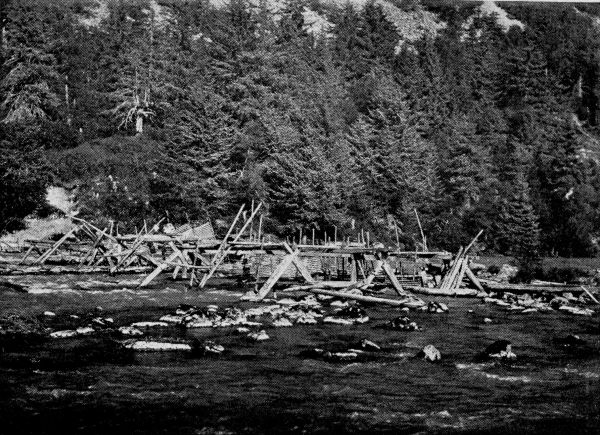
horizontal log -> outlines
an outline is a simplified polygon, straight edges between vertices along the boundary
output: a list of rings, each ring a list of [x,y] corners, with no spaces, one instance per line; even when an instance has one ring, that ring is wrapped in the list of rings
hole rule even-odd
[[[352,294],[332,290],[318,289],[317,288],[308,290],[312,293],[337,297],[339,298],[355,300],[365,302],[376,303],[394,306],[405,307],[407,306],[412,307],[421,306],[425,304],[424,302],[418,299],[411,298],[397,299],[390,299],[368,296]]]
[[[488,290],[509,292],[516,293],[536,293],[540,292],[551,293],[564,293],[568,292],[573,293],[581,293],[585,291],[578,285],[564,285],[561,287],[551,285],[519,284],[515,284],[501,283],[489,280],[480,280],[481,284]]]

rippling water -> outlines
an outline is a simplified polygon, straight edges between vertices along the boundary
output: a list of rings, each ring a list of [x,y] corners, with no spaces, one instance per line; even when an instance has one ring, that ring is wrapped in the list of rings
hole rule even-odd
[[[0,433],[250,433],[381,432],[596,433],[600,430],[600,340],[599,317],[575,317],[562,313],[512,314],[474,300],[438,298],[450,307],[449,314],[408,313],[424,330],[416,332],[389,331],[375,326],[404,313],[397,308],[366,306],[371,322],[358,326],[318,325],[266,329],[272,340],[255,344],[227,328],[184,330],[171,328],[150,333],[180,339],[211,339],[226,347],[226,353],[214,358],[192,358],[181,353],[139,353],[122,358],[107,351],[93,354],[97,337],[57,340],[32,345],[21,351],[24,364],[0,364]],[[20,278],[32,287],[32,294],[0,293],[0,314],[16,311],[36,315],[50,309],[58,314],[83,314],[98,306],[120,326],[143,320],[156,320],[181,303],[235,305],[243,289],[224,287],[185,292],[181,283],[166,282],[151,290],[131,290],[136,277],[124,280],[80,277]],[[301,351],[308,348],[347,349],[366,337],[386,349],[379,357],[364,363],[332,363],[299,357]],[[512,365],[476,362],[475,356],[496,339],[509,339],[519,359]],[[574,353],[553,343],[553,338],[577,333],[589,343],[586,351]],[[440,364],[430,364],[412,357],[425,344],[434,344],[444,356]],[[70,359],[74,348],[83,349],[75,363]],[[4,361],[14,361],[16,356],[4,354]],[[489,317],[494,321],[485,325],[482,318]]]

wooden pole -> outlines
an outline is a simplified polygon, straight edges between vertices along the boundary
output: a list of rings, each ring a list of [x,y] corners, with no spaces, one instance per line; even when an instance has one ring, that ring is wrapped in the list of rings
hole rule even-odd
[[[580,287],[584,290],[584,291],[592,300],[594,302],[599,305],[600,305],[600,302],[583,286]]]
[[[426,245],[426,240],[422,227],[418,213],[416,207],[414,210],[416,217],[417,221],[420,231],[423,243],[424,252],[428,252],[427,243]]]
[[[475,237],[465,249],[463,253],[463,255],[467,255],[466,254],[474,244],[483,232],[483,230],[480,230],[478,234]]]

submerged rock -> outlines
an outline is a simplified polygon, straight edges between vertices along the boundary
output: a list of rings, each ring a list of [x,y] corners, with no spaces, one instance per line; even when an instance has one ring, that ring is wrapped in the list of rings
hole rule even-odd
[[[449,311],[449,310],[446,304],[439,302],[435,301],[431,301],[427,305],[420,308],[422,311],[426,311],[430,313],[444,313]]]
[[[226,349],[221,345],[217,344],[212,341],[208,340],[203,343],[197,341],[193,343],[192,348],[193,354],[196,356],[213,356],[220,355]]]
[[[366,351],[380,351],[381,347],[377,344],[367,339],[363,339],[359,344],[359,348]]]
[[[420,329],[416,322],[412,321],[406,316],[401,316],[392,320],[388,323],[388,327],[395,330],[416,331]]]
[[[323,319],[323,323],[328,323],[344,325],[350,325],[358,323],[365,323],[369,321],[369,318],[365,310],[355,305],[352,305],[337,311],[334,316],[328,316]]]
[[[323,352],[323,358],[325,361],[338,362],[342,362],[355,361],[359,356],[357,352],[349,351],[344,352]]]
[[[436,348],[432,345],[426,345],[416,356],[430,362],[433,362],[441,360],[441,354],[437,348]]]
[[[509,340],[498,340],[497,341],[488,346],[484,352],[484,356],[488,358],[507,359],[516,359],[517,355],[512,352],[512,346]]]

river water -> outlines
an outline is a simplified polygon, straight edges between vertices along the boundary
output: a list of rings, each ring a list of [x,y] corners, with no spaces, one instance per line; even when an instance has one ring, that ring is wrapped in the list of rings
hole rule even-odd
[[[225,346],[226,352],[216,357],[191,357],[183,353],[130,353],[108,344],[96,336],[29,343],[21,349],[0,352],[0,433],[159,433],[178,434],[223,433],[330,433],[363,432],[420,433],[600,433],[600,329],[598,313],[591,317],[578,317],[563,313],[511,313],[475,299],[436,298],[450,307],[449,313],[440,314],[412,311],[407,315],[424,329],[412,332],[386,330],[377,326],[406,312],[391,307],[364,306],[371,319],[367,324],[348,326],[323,324],[276,328],[265,325],[270,341],[252,342],[229,327],[182,330],[175,327],[153,331],[148,334],[176,340],[209,339]],[[55,328],[57,320],[42,317],[43,311],[55,311],[58,319],[73,314],[83,316],[100,305],[104,317],[112,317],[118,327],[135,321],[156,320],[182,303],[198,305],[243,306],[238,301],[243,289],[223,285],[198,291],[185,291],[183,283],[164,281],[147,290],[133,290],[137,277],[120,278],[64,276],[60,277],[21,277],[18,281],[30,285],[30,294],[0,292],[0,315],[16,312],[44,319],[48,327]],[[300,356],[300,351],[316,347],[334,350],[349,349],[362,339],[373,340],[385,350],[366,362],[334,363]],[[513,364],[478,362],[475,356],[497,339],[509,339],[518,358]],[[427,343],[439,348],[443,359],[438,363],[429,363],[413,357]],[[588,342],[586,347],[573,349],[558,345],[552,339],[575,333]]]

